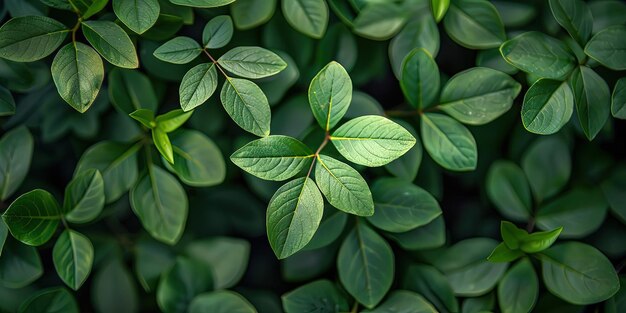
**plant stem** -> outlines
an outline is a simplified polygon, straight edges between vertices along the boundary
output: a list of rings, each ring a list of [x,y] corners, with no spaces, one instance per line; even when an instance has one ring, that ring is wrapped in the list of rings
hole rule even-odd
[[[75,43],[76,41],[76,33],[82,22],[82,17],[79,16],[77,22],[71,30],[72,36],[72,42]]]
[[[203,52],[209,57],[212,62],[225,77],[226,79],[230,79],[230,78],[221,67],[218,63],[211,55],[206,49],[203,49]]]
[[[322,150],[328,143],[330,140],[330,135],[329,131],[326,131],[324,140],[323,141],[318,148],[315,153],[313,157],[313,159],[307,174],[306,177],[308,178],[310,175],[317,158],[319,157],[319,154]]]

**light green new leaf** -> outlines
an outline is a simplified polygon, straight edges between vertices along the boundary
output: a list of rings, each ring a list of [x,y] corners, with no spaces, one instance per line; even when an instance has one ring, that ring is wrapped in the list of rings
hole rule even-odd
[[[165,131],[159,128],[153,128],[152,131],[152,136],[153,142],[155,146],[162,156],[170,163],[174,163],[173,150],[169,137]]]
[[[141,178],[136,185],[131,191],[130,196],[131,207],[141,221],[143,226],[151,236],[158,240],[171,245],[175,244],[179,240],[183,233],[188,213],[187,196],[184,190],[178,181],[168,173],[162,169],[151,164],[148,168],[148,174]]]
[[[12,235],[18,240],[28,245],[34,246],[38,246],[47,242],[54,234],[61,218],[64,213],[54,197],[47,191],[40,189],[36,189],[20,196],[15,200],[11,204],[3,214],[2,217]]]
[[[137,145],[131,146],[105,141],[96,144],[86,150],[79,161],[74,174],[75,177],[90,169],[96,169],[100,171],[103,177],[106,203],[110,203],[118,199],[133,186],[138,176],[137,161],[137,151],[141,147]]]
[[[573,112],[574,102],[574,95],[568,83],[549,79],[540,79],[532,85],[526,93],[521,111],[522,123],[527,130],[533,133],[545,135],[553,134],[559,131],[570,119]]]
[[[311,239],[317,230],[321,221],[324,209],[324,201],[320,193],[313,180],[307,177],[302,177],[291,181],[279,188],[269,202],[266,217],[267,233],[270,244],[276,255],[280,259],[287,258],[302,249]]]
[[[192,61],[202,53],[202,47],[192,38],[184,36],[178,36],[166,42],[155,50],[153,54],[157,59],[170,63],[177,64],[185,64]]]
[[[385,165],[401,156],[413,147],[416,141],[412,134],[398,124],[384,117],[376,115],[367,115],[352,119],[344,124],[332,133],[330,140],[337,149],[346,159],[357,164],[373,167]]]
[[[75,290],[79,289],[88,277],[91,270],[94,259],[94,249],[89,239],[83,235],[75,231],[67,229],[60,235],[55,244],[52,252],[54,265],[59,276],[67,286]]]
[[[216,49],[221,48],[225,46],[231,41],[233,34],[233,23],[231,17],[227,15],[220,15],[210,20],[204,27],[202,36],[203,40],[202,41],[205,48],[212,49]]]
[[[156,111],[158,104],[158,100],[149,77],[139,71],[115,68],[108,73],[108,84],[109,98],[116,109],[123,114],[130,114],[135,111],[143,108],[152,111]]]
[[[527,238],[528,232],[519,228],[514,224],[510,222],[506,221],[502,221],[500,226],[500,230],[502,238],[504,242],[507,246],[512,249],[520,249],[520,244],[523,239]]]
[[[205,265],[211,269],[213,274],[213,281],[214,289],[221,289],[230,288],[236,285],[246,272],[248,265],[250,250],[250,244],[247,240],[228,237],[211,237],[207,239],[197,240],[192,242],[185,247],[185,254],[191,258],[205,263]]]
[[[130,117],[139,122],[149,129],[155,128],[156,124],[154,115],[154,111],[147,109],[139,109],[129,114]]]
[[[450,5],[450,0],[431,0],[431,7],[433,15],[436,21],[437,22],[441,21],[445,15]]]
[[[402,64],[402,73],[400,81],[400,85],[405,97],[414,108],[420,109],[427,108],[434,104],[439,95],[440,83],[440,78],[438,66],[429,52],[421,47],[412,51],[407,55]]]
[[[10,91],[4,87],[0,85],[0,117],[13,115],[15,112],[16,107],[15,105],[15,101]]]
[[[386,40],[397,34],[407,21],[407,16],[406,11],[402,9],[402,7],[392,2],[387,2],[380,1],[376,2],[371,2],[363,8],[355,19],[353,31],[358,35],[373,40]]]
[[[232,18],[236,27],[241,30],[248,30],[266,23],[274,15],[277,0],[238,0],[230,6]]]
[[[322,38],[327,28],[329,17],[328,7],[325,0],[281,0],[283,15],[289,24],[298,31],[308,36],[318,39]]]
[[[502,72],[488,68],[479,68],[470,69],[457,74],[450,79],[444,86],[441,95],[439,108],[460,122],[472,125],[482,125],[491,122],[509,110],[521,90],[521,84],[508,75]]]
[[[514,250],[510,248],[503,242],[498,244],[487,258],[488,261],[496,263],[511,262],[525,255],[521,250]]]
[[[562,140],[557,137],[545,137],[537,140],[530,146],[522,157],[521,165],[529,182],[532,191],[537,203],[559,192],[565,185],[569,179],[571,172],[571,158],[568,146]],[[554,225],[551,229],[562,225]]]
[[[234,0],[168,0],[172,3],[177,5],[193,7],[194,8],[213,8],[227,5],[232,3],[236,1]]]
[[[82,20],[86,20],[97,13],[104,9],[108,3],[109,0],[68,0],[72,8],[72,11],[74,11],[81,15]]]
[[[576,188],[563,195],[537,210],[536,222],[538,227],[544,230],[550,230],[563,226],[562,236],[570,238],[582,238],[596,231],[602,224],[606,216],[608,205],[603,195],[599,189],[588,189]]]
[[[274,135],[252,141],[233,153],[230,158],[232,162],[245,171],[262,179],[280,181],[288,179],[309,167],[314,157],[314,153],[308,147],[298,140],[291,137],[278,135]]]
[[[442,212],[437,201],[430,193],[419,187],[403,180],[394,178],[383,178],[376,181],[373,185],[371,190],[374,201],[375,208],[374,215],[366,219],[376,227],[386,231],[399,233],[406,232],[429,223],[442,214]]]
[[[162,130],[167,133],[172,132],[182,126],[192,115],[193,111],[186,112],[180,109],[176,109],[161,115],[157,116],[155,120],[158,128]]]
[[[257,313],[257,312],[253,305],[248,302],[244,297],[232,291],[216,291],[213,292],[201,294],[195,297],[190,304],[188,312],[191,313],[203,313],[207,312],[218,313]]]
[[[138,57],[133,44],[126,32],[119,26],[113,22],[107,21],[86,21],[82,23],[82,30],[85,37],[91,44],[107,61],[116,66],[124,68],[137,68],[139,65]]]
[[[618,80],[614,88],[612,95],[611,111],[613,116],[620,119],[626,119],[626,76]]]
[[[404,27],[391,41],[389,45],[389,58],[392,69],[396,77],[400,80],[402,76],[402,67],[405,57],[413,50],[417,48],[426,49],[433,58],[438,54],[440,43],[440,37],[436,22],[430,15],[424,14],[420,18],[409,21]]]
[[[528,235],[523,238],[519,248],[524,252],[529,253],[535,253],[540,252],[548,248],[555,242],[562,231],[564,227],[559,227],[553,230],[541,232],[536,232]]]
[[[421,296],[420,294],[405,290],[394,290],[386,299],[386,300],[374,309],[370,310],[360,311],[363,313],[385,313],[389,312],[400,313],[438,313],[434,306]]]
[[[334,127],[341,119],[347,111],[352,99],[352,82],[349,75],[343,67],[338,63],[333,61],[326,65],[311,81],[308,91],[309,102],[314,116],[322,128],[327,131]]]
[[[319,155],[315,167],[315,180],[319,188],[332,206],[344,212],[361,216],[371,216],[374,212],[374,205],[371,192],[366,182],[362,177],[359,172],[348,165],[325,155]]]
[[[70,30],[63,24],[51,18],[43,16],[26,16],[14,18],[10,20],[0,27],[0,58],[18,62],[32,62],[43,58],[53,53],[63,42]]]
[[[532,201],[530,188],[528,182],[522,169],[511,161],[495,161],[487,173],[487,194],[492,203],[495,205],[499,212],[509,219],[521,222],[527,221],[531,214],[532,210]]]
[[[142,34],[152,27],[157,21],[160,11],[160,5],[158,0],[112,0],[113,11],[120,20],[125,25],[134,32],[138,34]]]
[[[217,61],[224,69],[234,74],[245,78],[254,79],[263,78],[277,74],[287,67],[287,63],[274,53],[266,49],[259,47],[240,46],[230,50],[220,57]]]
[[[96,51],[92,48],[80,42],[70,43],[59,50],[52,63],[51,70],[53,79],[57,89],[62,98],[75,109],[83,114],[91,105],[98,94],[104,78],[104,68],[102,60]]]
[[[583,0],[550,0],[549,5],[553,15],[556,20],[562,27],[566,29],[569,34],[573,38],[582,46],[584,46],[591,35],[593,24],[593,18],[588,6]]]
[[[489,1],[479,0],[452,0],[448,10],[443,21],[446,32],[455,42],[467,48],[474,49],[485,49],[498,47],[506,38],[503,22],[496,8]]]
[[[360,303],[369,308],[375,307],[383,298],[392,285],[394,274],[394,255],[388,243],[373,230],[363,222],[358,222],[342,243],[337,258],[337,268],[340,281],[347,291],[351,295]]]
[[[184,313],[188,311],[191,302],[195,296],[209,290],[214,286],[213,279],[210,268],[202,262],[184,257],[178,257],[173,267],[162,275],[157,289],[156,296],[157,303],[162,312],[171,313]]]
[[[346,312],[350,309],[348,302],[344,295],[335,284],[324,279],[305,284],[283,295],[282,298],[283,307],[286,313],[300,313],[309,311],[313,308],[317,309],[321,312]]]
[[[585,66],[581,66],[570,75],[569,83],[573,92],[579,121],[584,133],[589,140],[593,140],[597,134],[601,131],[607,120],[610,114],[610,91],[607,82],[590,68]]]
[[[65,190],[63,210],[66,214],[67,220],[73,223],[84,223],[94,220],[101,212],[105,203],[105,196],[104,181],[102,175],[97,169],[89,169],[82,172],[72,179]]]
[[[498,303],[503,313],[524,313],[531,312],[538,298],[539,286],[537,275],[529,259],[524,258],[509,269],[498,285]]]
[[[217,88],[218,80],[216,66],[212,63],[202,63],[194,67],[187,72],[182,79],[179,89],[181,108],[185,111],[190,111],[206,102],[213,94]]]
[[[584,48],[585,54],[610,69],[617,70],[626,70],[626,43],[623,39],[626,35],[626,26],[622,25],[617,25],[605,29],[594,35]]]
[[[539,32],[526,32],[507,41],[500,46],[500,51],[505,60],[512,65],[521,70],[543,78],[549,78],[559,80],[564,79],[574,68],[577,64],[576,57],[566,44],[554,38]]]
[[[216,144],[209,138],[200,132],[193,130],[179,130],[170,136],[171,143],[173,147],[174,159],[174,163],[172,167],[181,181],[190,186],[201,187],[213,186],[219,184],[224,180],[226,173],[226,166],[221,152]]]
[[[447,169],[457,171],[468,171],[476,168],[477,160],[477,147],[475,139],[469,130],[461,124],[450,117],[440,114],[427,113],[422,115],[422,121],[421,126],[423,143],[430,156],[440,165]]]
[[[262,90],[253,82],[245,79],[233,78],[228,78],[224,84],[220,95],[221,101],[226,111],[237,125],[247,131],[260,137],[265,137],[270,134],[271,112],[268,101]]]
[[[4,134],[0,140],[0,201],[3,201],[10,197],[18,188],[26,177],[29,170],[34,148],[34,141],[32,136],[27,128],[22,126],[14,129]]]
[[[542,265],[543,281],[550,292],[563,299],[573,304],[584,305],[600,302],[606,300],[615,294],[620,288],[618,277],[612,264],[602,253],[592,246],[577,242],[568,242],[550,248],[539,255]]]
[[[79,313],[79,307],[72,294],[62,287],[53,287],[51,288],[47,288],[37,292],[22,302],[19,308],[19,313],[30,313],[53,312],[75,313]]]

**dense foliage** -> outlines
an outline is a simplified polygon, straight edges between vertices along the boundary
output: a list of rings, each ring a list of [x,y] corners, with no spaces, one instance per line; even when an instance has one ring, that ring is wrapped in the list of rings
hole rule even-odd
[[[625,1],[534,0],[3,0],[0,7],[0,312],[333,312],[626,312],[626,193],[626,6]]]

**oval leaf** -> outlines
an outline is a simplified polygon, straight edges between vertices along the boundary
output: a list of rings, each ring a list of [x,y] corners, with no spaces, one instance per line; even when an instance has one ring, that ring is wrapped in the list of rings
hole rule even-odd
[[[0,57],[9,60],[19,62],[32,62],[43,58],[53,53],[63,42],[70,30],[63,24],[51,18],[43,16],[26,16],[11,19],[0,28]]]
[[[215,64],[211,63],[202,63],[194,67],[187,72],[182,79],[179,90],[181,108],[185,111],[189,111],[201,105],[211,97],[217,88],[218,80],[216,68]]]
[[[194,39],[184,36],[180,36],[172,39],[160,46],[152,53],[156,58],[163,61],[175,64],[185,64],[192,61],[202,53],[202,48]]]
[[[94,220],[101,212],[105,203],[105,195],[104,182],[100,171],[93,169],[89,169],[74,177],[65,190],[64,204],[63,206],[68,221],[75,223],[85,223]]]
[[[54,197],[47,191],[40,189],[36,189],[22,195],[12,202],[8,209],[3,213],[2,217],[12,235],[18,240],[28,245],[37,246],[44,244],[53,236],[63,214],[62,210]]]
[[[470,131],[461,124],[449,117],[439,114],[427,113],[422,115],[422,121],[421,126],[423,143],[430,156],[441,166],[450,170],[461,171],[475,170],[477,162],[477,148],[475,140]]]
[[[82,23],[82,30],[85,37],[91,44],[107,61],[116,66],[124,68],[137,68],[139,64],[134,45],[126,33],[121,27],[114,23],[109,21],[86,21]]]
[[[245,79],[231,78],[227,78],[224,84],[220,95],[221,101],[225,109],[235,123],[245,130],[260,137],[265,137],[270,134],[271,112],[268,101],[262,90],[253,82]]]
[[[326,30],[329,18],[328,7],[325,0],[281,0],[283,14],[288,23],[294,28],[305,35],[318,39],[322,38]]]
[[[567,83],[548,79],[540,79],[531,86],[524,97],[524,101],[521,112],[522,122],[525,128],[532,133],[547,135],[556,133],[569,121],[573,112],[574,100],[574,96],[571,89]]]
[[[91,270],[94,259],[94,249],[89,239],[80,233],[68,229],[63,232],[57,240],[52,251],[54,266],[59,276],[63,281],[67,285],[74,290],[78,290],[86,280]]]

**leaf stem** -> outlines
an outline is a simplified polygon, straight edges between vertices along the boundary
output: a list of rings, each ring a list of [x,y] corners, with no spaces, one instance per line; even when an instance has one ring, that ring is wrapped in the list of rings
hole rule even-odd
[[[358,301],[355,301],[351,311],[349,312],[352,313],[357,313],[358,311],[359,304]]]
[[[64,217],[61,217],[62,224],[64,225],[65,229],[69,230],[70,229],[66,220]]]
[[[314,165],[316,161],[319,156],[319,154],[328,143],[330,140],[330,135],[329,131],[326,131],[325,136],[323,141],[318,148],[314,154],[314,156],[306,177],[308,178],[310,175],[312,171]]]
[[[71,30],[72,36],[72,42],[76,43],[76,33],[82,22],[82,17],[79,16],[76,23]]]
[[[209,58],[212,62],[225,77],[226,79],[230,79],[230,78],[221,67],[218,63],[211,55],[207,50],[206,47],[203,51]]]

